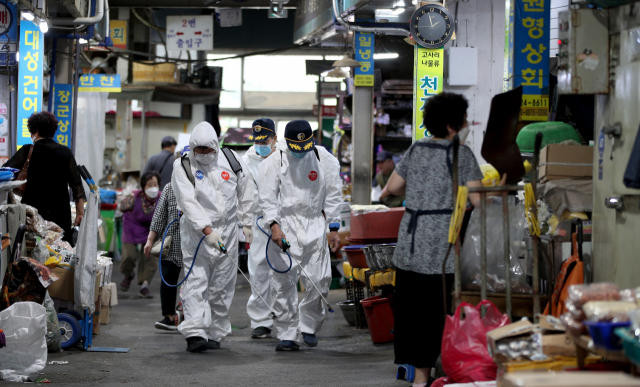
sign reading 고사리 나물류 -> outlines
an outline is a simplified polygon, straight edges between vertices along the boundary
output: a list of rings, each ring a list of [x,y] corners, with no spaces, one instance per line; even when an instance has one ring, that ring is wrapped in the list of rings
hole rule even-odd
[[[444,79],[443,75],[444,63],[444,49],[427,49],[416,45],[414,57],[414,91],[413,106],[414,110],[413,115],[413,142],[417,141],[425,137],[432,137],[423,123],[423,112],[426,101],[432,96],[442,92]]]

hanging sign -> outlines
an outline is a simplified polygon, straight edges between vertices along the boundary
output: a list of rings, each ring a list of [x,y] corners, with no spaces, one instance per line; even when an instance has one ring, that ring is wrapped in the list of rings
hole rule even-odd
[[[374,33],[368,33],[356,32],[355,37],[355,59],[359,62],[361,66],[355,68],[354,86],[367,86],[374,87],[374,62],[373,58],[374,54]]]
[[[423,123],[423,112],[426,101],[432,96],[442,92],[444,80],[443,73],[444,65],[443,61],[444,53],[444,49],[427,49],[416,45],[414,57],[414,72],[413,123],[413,140],[414,142],[424,137],[432,137]]]
[[[523,85],[523,93],[520,120],[525,121],[547,121],[549,106],[549,54],[550,32],[550,0],[514,0],[514,11],[513,62],[513,88]]]
[[[79,77],[78,85],[79,83],[78,92],[112,92],[117,93],[121,92],[120,74],[86,74]]]
[[[110,20],[110,37],[113,43],[113,47],[123,49],[127,49],[127,32],[128,34],[127,25],[127,20]]]
[[[17,149],[19,149],[24,145],[32,143],[30,133],[28,129],[28,120],[31,115],[42,110],[42,90],[44,43],[44,36],[37,25],[30,21],[24,20],[20,22],[20,38],[19,47],[20,55],[18,79],[17,134]]]
[[[17,33],[17,28],[19,20],[18,14],[16,6],[10,2],[6,1],[7,2],[0,2],[0,66],[15,65],[16,63],[16,54],[18,46]]]
[[[166,21],[167,28],[166,37],[166,45],[168,51],[190,50],[213,50],[213,15],[206,15],[196,16],[191,15],[187,16],[167,16]]]
[[[73,85],[69,84],[56,84],[54,90],[55,115],[58,122],[58,127],[53,139],[60,144],[70,147],[71,141],[71,118],[73,89]]]

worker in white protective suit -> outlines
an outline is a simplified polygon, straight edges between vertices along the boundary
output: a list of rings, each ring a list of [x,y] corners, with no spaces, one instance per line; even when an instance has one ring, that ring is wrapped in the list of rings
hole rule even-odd
[[[266,249],[269,238],[257,228],[255,221],[264,214],[259,206],[258,181],[260,164],[276,150],[277,138],[274,121],[266,117],[253,121],[252,132],[248,139],[254,143],[242,157],[243,162],[247,169],[247,174],[250,181],[244,195],[250,195],[253,202],[250,211],[252,218],[251,230],[243,230],[250,246],[248,253],[248,269],[253,286],[252,294],[247,303],[247,312],[251,320],[252,338],[258,339],[271,337],[273,323],[272,314],[268,306],[273,306],[274,296],[270,286],[270,276],[272,271],[266,259]],[[270,254],[275,255],[279,249],[276,244],[272,243],[268,245],[272,252]]]
[[[231,332],[229,312],[235,289],[237,269],[232,259],[238,263],[238,220],[249,227],[251,221],[247,211],[251,203],[243,198],[248,179],[240,169],[243,165],[234,151],[219,149],[217,134],[208,122],[201,122],[194,129],[189,142],[190,151],[174,162],[172,184],[179,210],[183,212],[180,222],[181,247],[184,261],[183,271],[187,273],[195,258],[195,263],[191,273],[183,286],[181,296],[185,320],[179,325],[178,329],[187,339],[187,351],[196,352],[220,348],[220,342]],[[226,247],[227,253],[222,253],[222,246]],[[196,250],[203,237],[196,256]]]
[[[298,260],[310,278],[304,275],[294,259],[291,270],[283,274],[273,273],[271,277],[276,299],[274,309],[278,317],[274,324],[280,341],[275,351],[297,351],[301,342],[313,348],[318,344],[317,334],[325,317],[325,307],[318,292],[311,282],[319,288],[323,296],[327,296],[331,280],[331,271],[329,247],[335,252],[341,246],[338,232],[340,225],[341,185],[339,161],[322,147],[314,146],[312,130],[308,122],[303,120],[296,120],[287,124],[285,131],[285,144],[279,144],[277,151],[260,164],[258,182],[259,204],[264,213],[263,225],[271,230],[273,241],[282,249],[284,239],[291,243],[290,254]],[[276,269],[285,271],[289,264],[289,258],[281,251],[276,255],[269,254],[269,259]],[[303,299],[299,304],[296,283],[300,277],[306,292]],[[330,232],[327,239],[327,228]]]

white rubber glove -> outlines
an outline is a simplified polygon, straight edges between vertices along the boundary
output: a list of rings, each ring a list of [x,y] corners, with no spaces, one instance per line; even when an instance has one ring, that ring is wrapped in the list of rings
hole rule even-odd
[[[253,236],[252,230],[250,227],[244,226],[243,227],[243,232],[245,236],[246,241],[249,245],[252,244]]]
[[[221,251],[220,245],[218,244],[224,244],[222,240],[220,235],[214,231],[212,231],[207,237],[206,235],[205,241],[210,247],[214,247],[215,248],[219,251]]]

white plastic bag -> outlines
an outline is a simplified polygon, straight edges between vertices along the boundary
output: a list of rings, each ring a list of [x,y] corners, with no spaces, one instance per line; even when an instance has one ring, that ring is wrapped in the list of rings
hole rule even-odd
[[[74,281],[75,310],[83,316],[85,309],[89,309],[89,315],[93,314],[95,310],[95,284],[97,268],[97,229],[99,205],[99,195],[91,192],[88,196],[86,210],[80,228],[78,236],[78,242],[76,246],[76,253],[77,261],[75,266]]]
[[[33,302],[17,302],[0,313],[0,326],[3,330],[6,337],[7,347],[0,349],[0,379],[9,381],[22,382],[32,381],[46,366],[47,358],[47,346],[45,337],[47,329],[46,324],[46,311],[43,306]]]
[[[487,288],[489,292],[505,293],[504,246],[503,237],[503,207],[501,198],[496,198],[487,201],[486,237],[487,257]],[[461,254],[461,263],[462,287],[469,290],[480,290],[481,284],[481,272],[480,209],[476,208],[473,212],[466,232]],[[531,288],[526,281],[526,277],[518,259],[524,234],[525,219],[524,212],[524,206],[515,204],[515,197],[509,197],[509,221],[510,255],[511,285],[513,293],[531,293]]]

